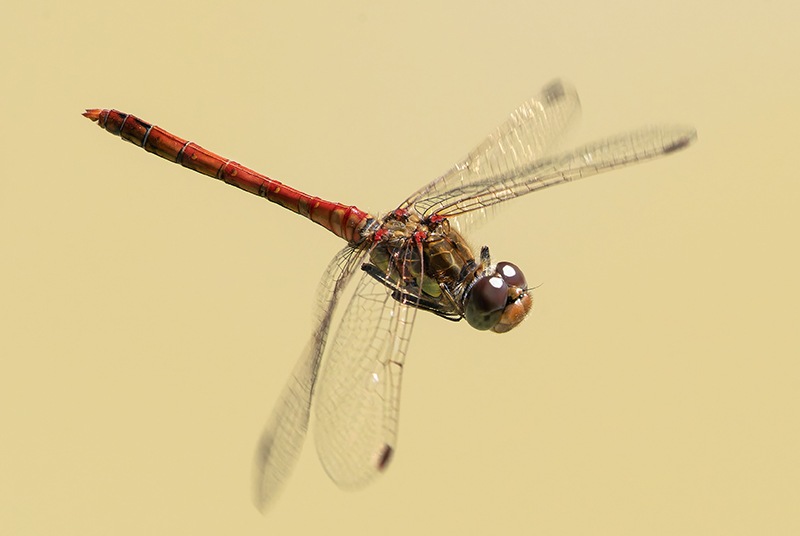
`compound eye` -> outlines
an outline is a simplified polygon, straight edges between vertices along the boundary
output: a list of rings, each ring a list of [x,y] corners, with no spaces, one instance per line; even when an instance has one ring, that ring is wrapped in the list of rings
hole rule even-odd
[[[509,262],[504,261],[498,263],[496,266],[496,272],[509,286],[521,288],[526,288],[526,281],[525,277],[518,267],[514,264]]]
[[[488,330],[495,326],[502,316],[508,297],[508,285],[500,276],[480,277],[471,288],[466,299],[465,317],[469,324],[478,330]]]

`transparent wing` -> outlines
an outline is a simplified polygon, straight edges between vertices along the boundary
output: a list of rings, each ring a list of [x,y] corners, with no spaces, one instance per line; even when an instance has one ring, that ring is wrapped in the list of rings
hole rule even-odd
[[[552,152],[568,129],[580,116],[580,103],[576,90],[563,81],[555,80],[544,87],[537,96],[524,103],[511,114],[508,120],[493,132],[462,161],[445,174],[412,195],[402,204],[400,208],[414,207],[420,214],[430,214],[438,208],[441,200],[447,193],[499,175],[506,174],[515,169],[527,166]]]
[[[360,266],[367,250],[347,247],[337,254],[329,265],[321,281],[318,293],[319,303],[315,330],[291,375],[260,438],[255,455],[253,475],[253,501],[258,509],[265,512],[280,490],[293,469],[302,449],[308,425],[310,405],[321,357],[323,353],[332,317],[339,297],[350,280],[356,268]]]
[[[587,177],[617,168],[645,161],[683,149],[696,140],[696,132],[691,127],[649,127],[583,146],[575,151],[554,157],[550,157],[508,169],[499,174],[456,187],[438,197],[428,199],[425,216],[433,213],[446,217],[453,217],[492,206],[498,203],[554,185]]]
[[[354,298],[348,305],[324,365],[315,398],[315,435],[318,454],[324,468],[333,481],[342,488],[352,489],[365,485],[386,468],[396,447],[400,394],[403,366],[417,308],[405,305],[393,298],[391,292],[367,273],[361,279]]]

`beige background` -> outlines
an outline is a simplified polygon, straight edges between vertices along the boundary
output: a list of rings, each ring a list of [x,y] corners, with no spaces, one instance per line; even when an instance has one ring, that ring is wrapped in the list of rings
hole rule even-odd
[[[574,534],[787,535],[800,533],[800,411],[798,343],[798,110],[800,52],[796,3],[649,1],[470,3],[283,2],[100,2],[14,2],[0,19],[2,45],[0,262],[0,533],[9,535],[276,534]],[[309,442],[292,480],[273,512],[264,519],[249,503],[251,451],[265,419],[307,336],[314,290],[325,264],[341,244],[319,228],[256,198],[173,166],[104,134],[79,115],[85,107],[118,107],[312,193],[384,211],[458,160],[518,104],[556,75],[577,85],[585,108],[576,144],[651,122],[691,123],[700,131],[697,146],[667,159],[554,190],[512,204],[471,238],[521,265],[538,288],[532,318],[514,333],[496,337],[420,314],[407,363],[399,453],[386,477],[362,492],[340,492],[326,477]]]

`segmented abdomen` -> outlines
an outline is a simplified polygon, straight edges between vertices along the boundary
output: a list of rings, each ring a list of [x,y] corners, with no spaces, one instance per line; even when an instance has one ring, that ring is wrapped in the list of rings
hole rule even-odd
[[[359,243],[362,239],[361,232],[372,217],[355,207],[332,202],[308,195],[258,173],[231,160],[223,158],[191,142],[178,137],[157,126],[148,123],[132,115],[109,109],[89,109],[82,115],[96,122],[103,129],[163,158],[208,176],[213,177],[278,204],[321,225],[338,236],[352,243]]]

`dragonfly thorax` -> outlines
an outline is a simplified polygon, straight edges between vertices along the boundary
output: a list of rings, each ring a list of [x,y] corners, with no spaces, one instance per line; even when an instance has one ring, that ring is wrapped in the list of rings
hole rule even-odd
[[[524,276],[517,266],[509,262],[491,263],[487,246],[482,248],[480,257],[477,261],[471,248],[461,234],[452,227],[447,219],[439,217],[423,218],[413,212],[398,210],[386,216],[372,236],[373,244],[370,254],[370,261],[363,269],[393,291],[392,296],[401,302],[452,320],[466,319],[471,326],[481,330],[490,330],[500,333],[511,329],[521,322],[530,310],[532,303]]]

